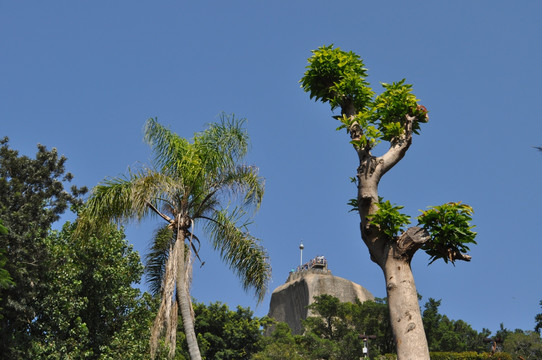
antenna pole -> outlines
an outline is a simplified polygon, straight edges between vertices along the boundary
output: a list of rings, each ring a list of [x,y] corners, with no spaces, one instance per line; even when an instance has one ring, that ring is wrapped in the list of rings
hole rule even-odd
[[[302,244],[302,240],[299,246],[300,252],[300,266],[304,265],[303,264],[302,255],[304,247],[303,242]]]

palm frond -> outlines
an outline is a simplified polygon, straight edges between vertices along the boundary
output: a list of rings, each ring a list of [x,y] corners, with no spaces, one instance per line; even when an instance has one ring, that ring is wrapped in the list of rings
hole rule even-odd
[[[271,269],[268,256],[265,249],[260,245],[260,241],[243,230],[244,224],[239,226],[236,223],[240,216],[236,210],[231,213],[224,211],[216,211],[212,218],[206,218],[208,221],[205,228],[212,242],[214,249],[219,251],[220,255],[223,260],[236,274],[240,278],[244,291],[254,288],[258,301],[262,301],[267,290],[267,286],[271,276]]]
[[[148,169],[143,169],[133,175],[133,189],[132,193],[133,203],[142,205],[137,210],[138,220],[141,220],[144,216],[148,214],[148,206],[151,205],[154,207],[153,211],[163,211],[174,218],[175,210],[177,208],[178,198],[182,198],[186,190],[181,183],[170,177],[158,172]],[[164,214],[158,214],[163,217]],[[171,218],[167,221],[171,222]]]
[[[213,211],[220,206],[220,200],[218,194],[220,189],[216,188],[211,188],[205,193],[201,192],[190,197],[189,204],[188,206],[190,210],[191,218],[196,219],[205,214]]]
[[[222,170],[234,167],[239,160],[243,159],[248,150],[249,140],[248,134],[244,127],[247,119],[241,118],[237,118],[233,115],[227,115],[223,112],[220,116],[220,121],[216,123],[210,124],[208,128],[194,137],[194,144],[202,154],[201,157],[205,159],[204,166],[208,174],[218,173]]]
[[[107,178],[93,188],[78,221],[78,231],[87,231],[100,226],[111,221],[120,224],[133,220],[141,220],[161,208],[168,199],[167,195],[183,191],[173,180],[162,174],[146,169],[135,171],[129,170],[129,174],[125,177]]]
[[[151,293],[155,295],[161,293],[163,286],[163,279],[166,267],[166,262],[169,257],[170,247],[175,239],[174,232],[166,225],[156,230],[151,248],[146,256],[146,264],[145,268],[146,276],[146,280],[149,286]]]
[[[118,177],[116,178],[110,178],[103,181],[91,190],[91,194],[79,216],[77,223],[78,223],[75,233],[78,234],[95,230],[112,221],[118,224],[123,223],[133,218],[137,218],[132,197],[132,192],[133,184],[130,178],[124,178]]]
[[[264,194],[265,182],[264,178],[259,176],[257,167],[244,165],[239,165],[234,170],[229,172],[223,180],[225,186],[232,190],[234,194],[243,197],[244,206],[254,206],[258,210]]]
[[[223,174],[220,178],[214,179],[214,182],[209,181],[203,189],[207,191],[190,196],[189,208],[191,209],[191,214],[194,219],[217,210],[226,206],[223,202],[226,201],[230,202],[236,198],[241,198],[243,207],[253,207],[255,211],[258,210],[261,204],[265,188],[265,182],[264,178],[258,175],[258,168],[252,166],[240,165]]]
[[[157,119],[151,118],[147,120],[144,131],[144,135],[145,141],[150,145],[153,152],[154,162],[160,172],[175,176],[182,174],[181,170],[183,162],[193,151],[192,147],[188,140],[181,137],[162,125],[158,123]]]

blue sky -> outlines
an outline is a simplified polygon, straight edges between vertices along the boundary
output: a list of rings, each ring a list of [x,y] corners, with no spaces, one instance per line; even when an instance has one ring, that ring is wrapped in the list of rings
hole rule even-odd
[[[369,80],[378,93],[381,83],[407,79],[419,99],[430,110],[430,119],[402,161],[381,182],[380,195],[401,206],[414,217],[420,209],[450,201],[462,201],[474,206],[478,245],[472,247],[472,262],[454,266],[437,263],[428,266],[428,256],[419,252],[412,261],[417,288],[424,298],[442,299],[441,312],[454,319],[463,319],[477,329],[497,330],[501,322],[508,328],[532,329],[542,295],[540,218],[542,154],[531,146],[542,145],[542,69],[541,21],[542,3],[533,1],[295,1],[78,1],[1,1],[0,11],[0,136],[10,136],[10,146],[31,157],[39,143],[56,148],[68,158],[67,167],[75,176],[74,183],[91,187],[106,177],[121,175],[131,166],[149,162],[150,151],[141,138],[144,121],[153,116],[180,135],[189,138],[223,111],[247,118],[252,144],[248,162],[258,166],[266,181],[266,197],[251,229],[269,251],[274,275],[268,296],[258,307],[253,296],[243,292],[235,277],[205,243],[202,254],[205,266],[195,269],[192,295],[200,302],[223,301],[231,306],[250,306],[259,317],[267,313],[271,291],[285,282],[289,269],[299,263],[299,241],[305,244],[304,258],[325,254],[334,274],[361,284],[378,297],[386,296],[381,269],[371,261],[359,235],[359,218],[345,206],[356,190],[348,179],[356,173],[356,157],[344,132],[338,132],[328,105],[313,102],[298,86],[311,50],[330,43],[360,54],[369,70]],[[158,220],[127,226],[127,238],[143,256]]]

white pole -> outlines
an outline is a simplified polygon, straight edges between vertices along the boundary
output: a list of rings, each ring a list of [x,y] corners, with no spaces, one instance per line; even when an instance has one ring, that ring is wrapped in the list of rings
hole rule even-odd
[[[303,242],[302,244],[302,240],[299,247],[300,249],[300,266],[302,266],[303,265],[302,254],[304,247]]]

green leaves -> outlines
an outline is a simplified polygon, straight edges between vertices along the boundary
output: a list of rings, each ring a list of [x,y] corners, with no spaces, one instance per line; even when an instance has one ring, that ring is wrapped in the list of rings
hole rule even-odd
[[[413,116],[421,114],[418,110],[418,100],[412,93],[412,84],[405,84],[405,79],[391,84],[381,83],[385,91],[376,98],[374,104],[375,116],[379,119],[380,129],[384,135],[382,140],[391,141],[399,137],[403,134],[407,115]],[[413,127],[413,131],[417,134],[419,127],[417,122]],[[426,120],[426,115],[423,113],[423,119]]]
[[[384,89],[383,93],[374,98],[374,93],[366,80],[367,72],[362,60],[356,53],[342,51],[339,47],[324,46],[312,51],[313,55],[308,60],[309,65],[300,82],[303,89],[310,94],[310,98],[329,103],[332,110],[341,107],[343,116],[334,116],[343,123],[338,129],[346,128],[349,133],[360,130],[361,135],[356,134],[355,139],[350,142],[358,149],[366,148],[370,149],[377,145],[381,140],[392,142],[404,135],[406,130],[407,115],[415,118],[409,130],[417,134],[420,128],[419,122],[428,122],[427,109],[418,104],[418,100],[412,92],[412,85],[405,83],[405,79],[390,84],[382,83]]]
[[[410,216],[400,213],[399,210],[403,209],[403,206],[396,206],[391,204],[390,201],[382,201],[383,199],[379,198],[378,209],[370,218],[370,222],[378,226],[381,232],[388,240],[392,240],[398,235],[402,228],[410,223]]]
[[[422,226],[431,234],[432,241],[426,243],[422,248],[431,257],[430,263],[442,258],[446,263],[449,261],[453,262],[458,259],[466,260],[464,253],[469,250],[468,244],[476,244],[475,237],[477,233],[472,231],[473,226],[471,225],[473,210],[471,206],[457,202],[451,202],[439,206],[431,207],[427,210],[417,217],[418,224]]]
[[[342,106],[348,101],[354,104],[357,109],[362,110],[369,102],[373,95],[372,91],[365,79],[367,75],[367,70],[364,66],[363,62],[359,56],[351,51],[347,52],[343,51],[339,48],[333,48],[333,45],[328,46],[324,46],[312,51],[313,56],[308,60],[309,64],[303,77],[300,81],[303,89],[310,94],[310,99],[315,98],[316,101],[329,102],[332,109]]]
[[[268,283],[271,277],[271,269],[266,251],[260,244],[260,240],[251,235],[248,231],[245,231],[247,224],[240,223],[244,217],[244,212],[241,208],[237,208],[229,212],[225,210],[215,212],[212,217],[212,221],[208,221],[205,225],[205,229],[212,242],[214,249],[218,251],[223,260],[240,278],[244,289],[254,288],[258,301],[262,301],[266,293]]]
[[[473,226],[471,225],[473,210],[469,205],[451,202],[439,206],[431,207],[417,217],[418,225],[428,231],[431,236],[431,241],[426,242],[422,248],[430,257],[430,264],[439,259],[443,259],[446,263],[450,260],[453,264],[456,260],[470,260],[470,256],[464,254],[470,250],[468,244],[476,244],[475,237],[477,233],[472,231]],[[378,210],[368,218],[371,224],[378,226],[381,234],[389,241],[397,237],[404,227],[410,223],[410,216],[401,213],[402,206],[397,206],[379,197]],[[357,199],[351,199],[348,204],[353,208],[349,211],[357,211]]]

